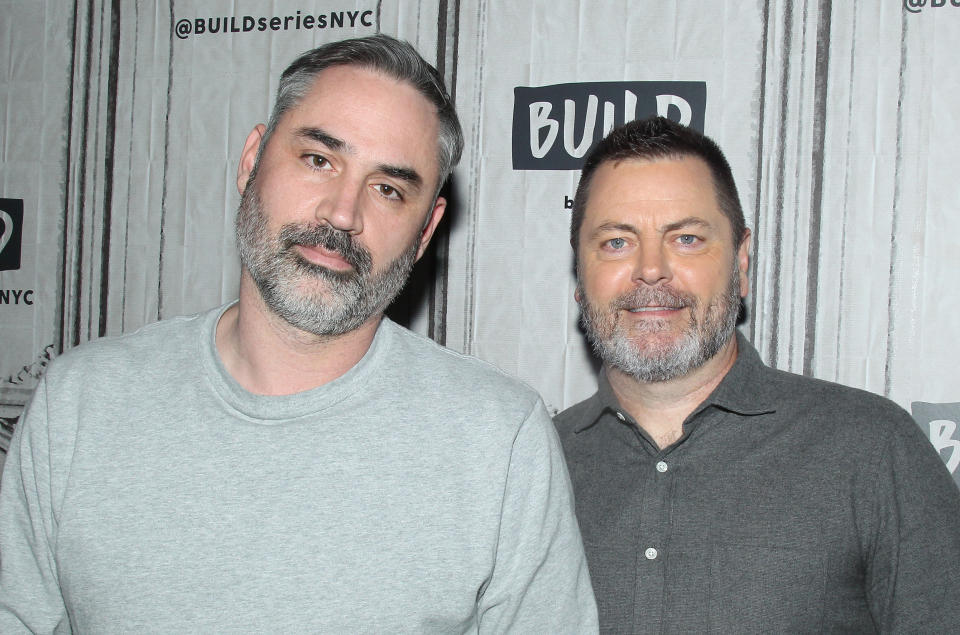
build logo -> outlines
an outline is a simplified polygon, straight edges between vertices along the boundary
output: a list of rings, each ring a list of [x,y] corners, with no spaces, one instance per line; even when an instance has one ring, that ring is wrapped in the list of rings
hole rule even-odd
[[[956,481],[960,484],[960,434],[958,434],[958,424],[960,424],[960,403],[940,403],[912,402],[911,409],[913,417],[932,443]]]
[[[589,149],[614,127],[633,120],[655,115],[664,116],[703,132],[706,97],[706,82],[647,81],[643,82],[605,82],[573,83],[536,87],[515,87],[514,94],[512,154],[514,170],[579,170]]]
[[[0,198],[0,271],[21,269],[21,255],[23,210],[23,199],[12,199]]]

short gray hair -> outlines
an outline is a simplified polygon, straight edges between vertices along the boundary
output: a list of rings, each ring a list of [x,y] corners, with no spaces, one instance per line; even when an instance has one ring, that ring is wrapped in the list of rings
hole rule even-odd
[[[285,69],[279,82],[276,100],[261,143],[257,159],[285,113],[299,104],[312,87],[316,77],[322,71],[333,66],[355,66],[381,72],[400,81],[407,82],[436,107],[439,124],[438,144],[439,188],[446,180],[460,159],[464,143],[462,130],[452,100],[438,71],[423,59],[410,43],[382,34],[367,37],[348,39],[327,44],[303,53]]]

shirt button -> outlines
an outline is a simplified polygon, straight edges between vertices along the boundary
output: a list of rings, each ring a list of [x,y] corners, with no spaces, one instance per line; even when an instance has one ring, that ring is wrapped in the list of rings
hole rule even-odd
[[[616,417],[621,421],[625,421],[625,416],[620,412],[616,412]]]
[[[658,472],[663,473],[667,472],[669,468],[668,467],[667,463],[663,461],[660,461],[656,464],[656,468]]]
[[[658,555],[658,551],[654,548],[650,547],[645,550],[644,555],[648,560],[652,560],[656,559]]]

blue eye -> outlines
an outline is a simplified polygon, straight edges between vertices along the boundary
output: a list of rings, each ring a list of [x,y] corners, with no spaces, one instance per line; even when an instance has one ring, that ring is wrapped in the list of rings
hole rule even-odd
[[[612,248],[618,250],[624,248],[626,245],[626,241],[622,238],[614,238],[607,241],[607,244]]]
[[[681,244],[686,245],[692,245],[696,243],[698,239],[697,237],[693,235],[686,234],[678,237],[677,239]]]

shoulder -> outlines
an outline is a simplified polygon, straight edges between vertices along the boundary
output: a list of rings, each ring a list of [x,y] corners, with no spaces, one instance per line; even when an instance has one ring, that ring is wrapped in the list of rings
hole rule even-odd
[[[921,429],[907,411],[889,399],[874,393],[828,381],[767,368],[764,386],[758,388],[775,408],[777,420],[819,447],[830,446],[837,451],[869,461],[879,460],[893,452],[907,452],[913,454],[935,454],[931,445]]]
[[[903,422],[912,420],[906,411],[891,400],[871,392],[833,382],[773,369],[767,369],[767,382],[763,390],[778,409],[804,416],[804,418],[822,418],[859,425],[867,424],[875,426],[898,425]]]
[[[455,395],[457,401],[477,407],[485,404],[491,407],[498,407],[507,404],[531,410],[540,399],[539,394],[528,385],[491,364],[472,356],[454,351],[385,319],[382,327],[390,329],[391,363],[395,371],[401,374],[404,384],[415,390],[441,398],[445,395]]]
[[[92,340],[65,352],[52,361],[45,375],[49,386],[61,387],[65,384],[76,383],[89,384],[111,378],[127,378],[131,380],[155,373],[159,369],[171,367],[199,357],[202,325],[211,312],[200,314],[177,317],[146,325],[131,333]]]

